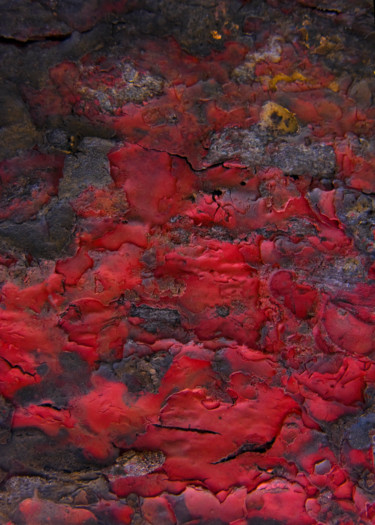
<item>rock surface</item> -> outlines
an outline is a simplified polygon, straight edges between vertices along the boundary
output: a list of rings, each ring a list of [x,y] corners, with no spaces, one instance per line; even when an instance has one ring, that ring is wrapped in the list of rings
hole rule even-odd
[[[9,525],[321,525],[372,525],[375,521],[375,250],[374,23],[373,4],[367,0],[93,0],[0,0],[0,522]]]

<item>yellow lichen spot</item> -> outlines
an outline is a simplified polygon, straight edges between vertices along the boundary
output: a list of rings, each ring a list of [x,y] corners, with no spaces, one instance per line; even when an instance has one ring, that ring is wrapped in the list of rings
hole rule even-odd
[[[269,83],[269,89],[272,90],[276,90],[276,87],[279,82],[284,82],[291,83],[297,81],[306,82],[307,78],[303,75],[301,73],[295,72],[291,75],[287,75],[283,73],[278,74],[271,79]]]
[[[259,126],[272,133],[281,134],[288,134],[298,132],[298,122],[294,114],[287,109],[274,102],[268,102],[263,106],[260,117]]]
[[[219,31],[214,30],[212,31],[211,32],[211,36],[216,40],[220,40],[222,37],[220,33],[217,32]]]
[[[354,258],[351,258],[347,259],[343,267],[345,271],[350,271],[352,272],[356,270],[360,264],[358,260]]]
[[[339,84],[335,81],[331,82],[328,86],[328,88],[332,91],[336,93],[339,91]]]
[[[309,38],[309,35],[307,29],[304,27],[298,30],[298,31],[301,35],[302,39],[304,42],[308,42]]]
[[[322,35],[319,42],[319,46],[315,48],[314,53],[315,53],[319,55],[326,55],[332,52],[336,52],[345,48],[339,37],[333,37],[331,40],[323,36]]]

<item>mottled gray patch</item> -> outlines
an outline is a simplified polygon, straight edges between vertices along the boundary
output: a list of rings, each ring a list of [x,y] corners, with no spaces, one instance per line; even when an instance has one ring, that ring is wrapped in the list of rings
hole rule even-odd
[[[347,438],[351,447],[355,449],[362,450],[368,449],[371,446],[372,442],[370,434],[370,430],[375,430],[375,413],[367,413],[357,419],[352,425],[347,428],[345,435]]]
[[[27,429],[14,429],[10,441],[6,444],[0,446],[0,468],[12,474],[19,474],[27,472],[34,474],[39,474],[44,471],[54,471],[75,472],[86,468],[89,464],[87,460],[83,457],[81,450],[76,447],[65,445],[63,436],[53,438],[34,428]]]
[[[124,101],[129,102],[140,103],[154,97],[162,94],[164,82],[160,77],[153,76],[149,73],[143,73],[138,71],[130,64],[125,64],[123,68],[122,78],[127,84],[124,88],[122,94]]]
[[[143,476],[155,470],[163,465],[166,459],[164,454],[160,451],[140,451],[130,450],[119,456],[113,465],[103,470],[106,475],[117,476],[131,476],[136,477]]]
[[[235,128],[227,129],[222,132],[213,135],[208,153],[203,160],[205,167],[231,161],[235,161],[245,166],[251,167],[264,166],[274,166],[279,168],[287,175],[309,175],[319,178],[330,177],[335,173],[336,159],[334,150],[331,146],[323,144],[315,144],[307,145],[290,142],[275,143],[274,139],[255,125],[251,130]]]
[[[10,84],[0,89],[0,160],[16,155],[18,151],[28,149],[34,146],[39,138],[39,134],[34,125],[27,109],[21,98],[17,93],[17,89],[14,85]]]
[[[150,333],[156,334],[160,337],[167,338],[174,338],[181,341],[186,341],[188,337],[188,333],[182,325],[180,313],[176,310],[165,308],[156,308],[145,305],[136,306],[132,305],[129,313],[130,317],[137,317],[141,319],[140,327]]]
[[[156,393],[165,374],[171,365],[173,358],[168,352],[159,352],[155,354],[141,357],[137,355],[126,357],[113,365],[113,369],[115,377],[125,383],[130,392],[139,392],[146,391]]]
[[[321,177],[333,175],[335,171],[336,159],[334,149],[330,146],[323,144],[313,144],[309,146],[303,145],[281,144],[273,155],[271,164],[281,169],[286,175],[301,175],[306,174],[315,177]]]
[[[336,212],[337,216],[344,225],[348,234],[352,237],[357,248],[361,251],[371,256],[375,256],[375,239],[374,235],[375,227],[375,200],[373,195],[367,195],[358,191],[340,188],[336,193],[335,200]]]
[[[270,159],[265,151],[266,141],[264,137],[254,131],[236,128],[232,128],[223,131],[222,133],[214,134],[209,151],[204,160],[204,164],[208,166],[229,161],[237,160],[247,166],[258,166],[270,163]]]
[[[109,162],[107,156],[108,152],[113,148],[114,143],[107,140],[95,137],[85,137],[79,145],[79,149],[75,155],[68,155],[65,159],[62,178],[59,185],[58,195],[60,199],[66,198],[73,199],[77,197],[80,193],[91,186],[98,188],[107,187],[113,182],[110,173]],[[59,141],[59,136],[54,138]]]
[[[11,422],[13,409],[11,404],[6,401],[4,397],[0,395],[0,444],[4,444],[8,442],[10,438],[11,434]]]
[[[132,305],[129,316],[134,317],[138,317],[144,320],[144,326],[147,331],[154,333],[158,331],[163,325],[174,327],[181,325],[181,319],[180,315],[178,311],[166,308],[155,308],[145,305],[136,306]]]
[[[75,215],[71,206],[66,202],[53,200],[47,212],[41,212],[36,219],[18,224],[10,221],[5,221],[0,224],[0,238],[3,242],[3,249],[16,249],[37,258],[41,258],[52,259],[66,254],[72,238],[75,221]]]

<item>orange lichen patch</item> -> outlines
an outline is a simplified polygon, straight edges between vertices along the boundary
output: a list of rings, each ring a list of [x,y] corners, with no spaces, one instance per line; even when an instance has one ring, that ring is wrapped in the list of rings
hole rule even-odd
[[[220,40],[222,37],[220,33],[217,32],[219,31],[213,30],[215,31],[211,31],[211,36],[216,40]]]
[[[279,82],[283,82],[290,83],[298,81],[307,83],[307,78],[299,72],[295,72],[291,75],[287,75],[283,73],[280,73],[274,76],[269,82],[269,89],[273,90],[277,90],[277,85]]]
[[[343,43],[337,38],[333,40],[334,39],[329,39],[323,36],[322,35],[319,42],[319,46],[313,51],[317,54],[322,55],[326,55],[332,52],[336,52],[340,50],[344,47]]]
[[[328,88],[332,91],[336,93],[339,91],[340,87],[338,83],[339,82],[333,81],[328,85]]]
[[[298,122],[294,114],[287,109],[274,102],[268,102],[263,106],[260,118],[260,126],[270,132],[278,134],[288,134],[298,132]]]

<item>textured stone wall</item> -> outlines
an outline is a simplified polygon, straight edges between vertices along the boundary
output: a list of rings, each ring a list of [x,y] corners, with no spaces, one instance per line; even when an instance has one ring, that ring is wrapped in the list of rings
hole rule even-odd
[[[0,523],[6,525],[355,525],[371,525],[375,519],[374,437],[375,433],[375,105],[375,28],[372,2],[364,0],[108,0],[0,0]]]

